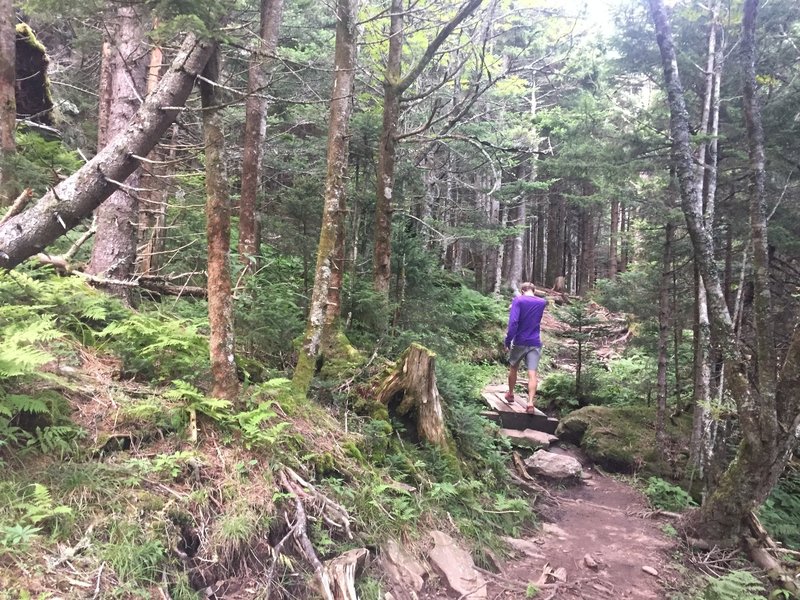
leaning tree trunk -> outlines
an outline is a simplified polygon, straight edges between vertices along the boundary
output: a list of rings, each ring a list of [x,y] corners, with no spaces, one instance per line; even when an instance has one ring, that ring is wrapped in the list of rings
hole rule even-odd
[[[27,210],[0,225],[0,267],[12,268],[31,256],[40,252],[50,243],[76,226],[109,196],[138,167],[140,157],[146,156],[177,116],[193,87],[195,79],[202,71],[212,51],[211,43],[188,34],[169,70],[154,93],[147,97],[128,126],[92,159],[71,176],[46,193],[39,201]]]
[[[208,314],[210,335],[209,339],[212,381],[212,396],[231,401],[235,399],[239,389],[239,384],[236,372],[233,308],[229,261],[230,241],[230,200],[224,163],[224,138],[221,109],[218,103],[215,87],[219,74],[219,55],[217,49],[207,64],[200,86],[203,111],[203,125],[205,160],[205,173],[208,256]]]
[[[109,55],[110,86],[106,90],[110,96],[107,127],[104,132],[108,140],[122,133],[139,107],[145,89],[146,67],[146,53],[143,46],[144,37],[143,20],[134,7],[121,5],[116,11],[113,27],[109,33],[111,48]],[[90,274],[110,279],[127,280],[132,276],[136,257],[138,226],[138,193],[140,172],[137,168],[97,211],[95,240],[90,261],[86,270]],[[131,286],[103,285],[106,290],[130,303]]]
[[[748,364],[734,334],[732,320],[728,311],[714,258],[712,236],[703,219],[702,207],[697,201],[690,140],[690,129],[670,26],[662,0],[649,0],[662,60],[669,104],[673,154],[681,189],[681,202],[693,246],[708,293],[710,314],[725,361],[726,377],[731,395],[736,401],[742,438],[736,456],[700,509],[689,515],[684,524],[689,532],[716,540],[723,540],[740,534],[751,511],[763,501],[777,482],[796,444],[796,433],[800,423],[800,396],[796,392],[800,377],[800,330],[796,329],[779,376],[775,378],[770,366],[774,363],[774,341],[768,338],[770,316],[767,257],[762,255],[761,273],[754,277],[755,296],[761,298],[762,306],[754,311],[759,364],[765,358],[766,367],[758,365],[756,385],[748,380]],[[750,188],[751,233],[754,244],[765,242],[766,228],[763,197],[758,181],[763,169],[763,141],[760,134],[760,116],[755,95],[755,25],[758,0],[745,0],[741,49],[745,74],[744,99],[753,183]]]
[[[342,260],[344,233],[345,200],[347,181],[350,115],[352,111],[357,47],[357,0],[338,0],[335,52],[335,71],[330,108],[330,122],[328,136],[327,170],[322,222],[318,247],[315,276],[305,336],[298,358],[298,362],[293,379],[294,388],[303,393],[308,391],[317,357],[324,346],[329,346],[338,324],[340,290],[342,278]]]
[[[449,445],[442,404],[436,383],[435,364],[435,353],[417,344],[412,344],[404,353],[393,372],[383,382],[377,393],[378,401],[388,406],[397,395],[402,394],[402,398],[395,409],[397,415],[404,416],[416,410],[417,432],[420,439],[437,446],[445,448]]]
[[[275,53],[284,0],[261,0],[259,40],[252,53],[248,68],[248,95],[245,106],[245,123],[242,156],[242,170],[239,209],[239,244],[238,248],[240,260],[251,273],[255,268],[260,245],[257,215],[257,198],[260,185],[261,164],[267,121],[267,102],[264,96],[264,89],[268,82],[264,68],[265,62]]]
[[[16,119],[15,86],[16,78],[15,60],[16,54],[15,46],[16,42],[15,13],[12,0],[0,0],[0,207],[11,204],[14,195],[10,185],[11,177],[9,159],[15,150],[15,140],[14,136]]]

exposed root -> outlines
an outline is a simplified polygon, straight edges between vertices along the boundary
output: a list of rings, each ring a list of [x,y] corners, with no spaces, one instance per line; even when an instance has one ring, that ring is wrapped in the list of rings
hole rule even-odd
[[[754,563],[766,572],[769,578],[777,585],[789,591],[796,596],[800,598],[800,586],[786,569],[779,559],[775,558],[769,551],[775,552],[779,549],[777,543],[772,539],[755,514],[751,512],[748,517],[748,524],[751,531],[756,537],[745,537],[745,544]]]
[[[317,490],[313,485],[306,481],[291,468],[285,467],[284,471],[286,482],[286,491],[294,494],[303,500],[318,508],[321,518],[329,525],[337,529],[343,529],[348,539],[354,538],[350,529],[350,518],[346,509]]]
[[[304,502],[316,507],[324,521],[330,525],[344,530],[351,540],[352,536],[349,526],[349,515],[344,508],[320,492],[290,468],[286,467],[279,473],[278,478],[283,489],[294,496],[295,522],[290,527],[289,535],[293,537],[300,552],[312,568],[319,592],[327,600],[357,600],[355,588],[355,578],[358,571],[364,564],[369,552],[364,548],[351,550],[323,564],[317,555],[307,533],[308,519]]]
[[[516,472],[509,471],[509,475],[514,482],[530,491],[539,497],[540,495],[554,505],[559,505],[558,500],[544,487],[537,482],[527,471],[527,469],[518,452],[514,451],[512,454],[512,459]]]

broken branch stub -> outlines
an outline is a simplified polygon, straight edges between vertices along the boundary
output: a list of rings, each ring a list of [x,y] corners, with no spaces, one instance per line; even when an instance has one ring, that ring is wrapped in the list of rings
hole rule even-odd
[[[388,405],[399,394],[404,394],[395,410],[402,417],[416,410],[417,433],[420,439],[435,445],[446,448],[448,444],[441,399],[436,383],[435,364],[435,353],[418,344],[412,344],[403,354],[392,373],[385,379],[377,393],[379,402]]]

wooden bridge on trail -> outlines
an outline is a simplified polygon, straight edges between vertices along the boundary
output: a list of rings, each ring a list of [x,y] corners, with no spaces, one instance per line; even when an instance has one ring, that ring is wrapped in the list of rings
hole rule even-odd
[[[551,435],[555,433],[558,423],[558,419],[549,417],[537,408],[533,414],[526,411],[527,401],[527,395],[515,393],[514,402],[508,403],[503,399],[508,386],[501,384],[494,384],[488,386],[482,391],[482,395],[489,406],[489,410],[483,411],[483,415],[498,424],[505,430],[514,430],[519,431],[532,430],[546,433]],[[519,383],[527,389],[527,381]]]

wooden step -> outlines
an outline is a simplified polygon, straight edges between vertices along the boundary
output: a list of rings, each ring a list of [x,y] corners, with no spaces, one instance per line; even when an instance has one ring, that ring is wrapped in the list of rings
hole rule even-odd
[[[532,429],[552,434],[554,433],[558,424],[558,419],[548,417],[537,408],[533,414],[526,412],[527,398],[516,393],[514,403],[506,403],[504,398],[507,388],[503,385],[490,385],[483,390],[482,395],[491,409],[499,415],[500,424],[503,428],[519,430]]]

